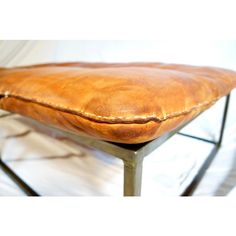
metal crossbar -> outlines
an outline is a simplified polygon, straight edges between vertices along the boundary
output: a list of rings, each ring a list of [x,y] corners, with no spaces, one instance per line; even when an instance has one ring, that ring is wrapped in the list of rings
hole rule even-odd
[[[39,196],[39,194],[33,190],[30,186],[23,181],[15,172],[0,159],[0,166],[4,172],[8,175],[9,179],[10,177],[24,193],[29,196]]]
[[[80,136],[74,133],[51,126],[45,125],[34,120],[26,118],[35,125],[40,125],[40,126],[58,133],[74,140],[81,144],[100,150],[104,152],[112,155],[120,159],[124,162],[124,196],[141,196],[142,169],[142,165],[144,157],[145,157],[165,142],[171,137],[175,134],[183,135],[189,138],[193,138],[202,141],[210,143],[214,146],[211,152],[208,156],[189,186],[187,188],[181,196],[187,196],[191,195],[197,186],[216,155],[221,145],[223,137],[226,120],[230,97],[230,93],[226,98],[226,99],[220,131],[219,140],[215,141],[182,133],[178,132],[183,128],[191,121],[176,129],[163,135],[155,140],[147,142],[140,144],[122,144],[98,140],[88,137],[84,136]],[[27,195],[34,196],[38,196],[38,194],[13,172],[7,165],[7,164],[0,160],[0,166],[4,171]]]

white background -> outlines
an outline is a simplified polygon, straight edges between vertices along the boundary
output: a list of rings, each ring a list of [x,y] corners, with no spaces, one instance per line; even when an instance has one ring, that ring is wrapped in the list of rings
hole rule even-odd
[[[145,61],[157,61],[171,63],[182,63],[198,65],[203,65],[223,67],[231,69],[236,69],[236,40],[195,40],[192,39],[188,40],[80,40],[58,41],[54,40],[48,41],[0,41],[0,51],[3,51],[0,55],[0,65],[9,67],[19,65],[24,65],[49,62],[74,61],[116,62]],[[9,52],[12,52],[10,57],[9,59]]]

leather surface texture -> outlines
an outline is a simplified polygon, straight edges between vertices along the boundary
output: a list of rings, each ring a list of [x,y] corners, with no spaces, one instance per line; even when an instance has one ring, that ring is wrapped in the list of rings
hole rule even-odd
[[[0,68],[0,108],[8,111],[17,113],[32,118],[45,124],[51,125],[77,133],[108,141],[131,144],[145,142],[156,138],[179,127],[192,119],[215,103],[219,99],[229,93],[236,85],[236,72],[221,68],[159,63],[102,63],[70,62],[68,63],[56,63],[10,68]]]

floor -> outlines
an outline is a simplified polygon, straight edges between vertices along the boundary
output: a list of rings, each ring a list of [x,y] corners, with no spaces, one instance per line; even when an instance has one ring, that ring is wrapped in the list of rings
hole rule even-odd
[[[11,115],[0,119],[0,147],[2,159],[20,176],[41,195],[48,196],[122,196],[123,182],[123,163],[118,159],[98,151],[85,147],[66,138],[53,133],[48,134],[47,131],[39,129],[31,124],[25,119],[18,115]],[[211,149],[211,144],[209,144],[178,135],[176,135],[145,158],[143,170],[142,196],[177,196],[181,194],[197,172],[204,159]],[[214,161],[196,190],[193,196],[229,196],[236,195],[236,191],[234,188],[236,185],[236,117],[234,109],[234,105],[236,102],[236,94],[234,90],[231,96],[229,111],[225,130],[225,134],[222,147],[218,153]],[[183,132],[213,139],[217,138],[221,121],[224,99],[222,99],[215,105],[186,127]],[[0,170],[0,196],[22,196],[25,194]],[[1,114],[5,113],[1,110]]]

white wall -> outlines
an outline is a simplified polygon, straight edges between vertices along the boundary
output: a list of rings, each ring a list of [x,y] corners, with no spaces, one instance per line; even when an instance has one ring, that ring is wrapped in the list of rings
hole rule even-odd
[[[7,51],[12,52],[14,47],[18,44],[22,44],[22,41],[0,41],[0,50],[2,54],[0,57],[0,66],[8,66],[23,65],[56,61],[92,61],[115,62],[142,61],[154,61],[180,63],[203,65],[209,65],[229,68],[236,70],[236,40],[228,41],[178,41],[174,40],[164,41],[147,41],[123,40],[119,41],[93,40],[82,40],[78,41],[24,41],[25,43],[13,58],[14,59],[6,61]]]

